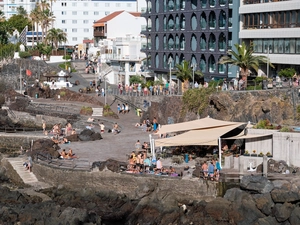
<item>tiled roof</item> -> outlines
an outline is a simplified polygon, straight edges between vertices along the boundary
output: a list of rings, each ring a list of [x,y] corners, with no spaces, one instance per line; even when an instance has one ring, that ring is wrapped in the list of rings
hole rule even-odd
[[[122,11],[117,11],[110,14],[95,22],[96,23],[104,23],[108,21],[109,21],[117,16],[122,13],[126,11],[124,10]],[[136,17],[140,17],[141,15],[141,13],[139,12],[127,12]]]

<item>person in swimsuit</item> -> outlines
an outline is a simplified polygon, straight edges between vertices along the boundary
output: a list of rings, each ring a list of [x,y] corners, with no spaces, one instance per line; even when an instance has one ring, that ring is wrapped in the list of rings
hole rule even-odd
[[[202,168],[202,172],[203,172],[204,179],[207,179],[208,175],[208,166],[205,160],[204,162],[201,168]]]

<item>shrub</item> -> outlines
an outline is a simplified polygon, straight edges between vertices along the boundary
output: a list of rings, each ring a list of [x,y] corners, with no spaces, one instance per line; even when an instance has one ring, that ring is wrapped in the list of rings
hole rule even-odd
[[[71,58],[71,56],[69,55],[63,56],[63,59],[66,60],[70,60]]]
[[[83,106],[80,111],[81,116],[82,115],[86,115],[91,116],[93,112],[92,108],[91,107],[87,107]]]
[[[259,129],[274,129],[274,127],[267,118],[266,120],[260,120],[254,127],[254,128]]]
[[[293,77],[294,74],[296,74],[296,70],[293,68],[288,68],[284,69],[281,69],[278,74],[279,74],[280,77],[284,77],[289,78]]]
[[[63,97],[67,94],[66,93],[65,91],[60,91],[60,96]]]
[[[29,52],[21,52],[20,50],[19,54],[20,58],[28,58],[32,56]]]
[[[286,127],[282,127],[280,130],[280,132],[291,132],[291,129],[290,128],[285,126]]]

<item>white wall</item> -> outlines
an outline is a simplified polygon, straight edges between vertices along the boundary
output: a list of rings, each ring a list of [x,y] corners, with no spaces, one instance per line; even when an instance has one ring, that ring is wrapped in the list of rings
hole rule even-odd
[[[265,155],[268,151],[273,154],[273,160],[284,160],[289,165],[300,166],[300,132],[280,132],[272,130],[254,129],[249,129],[248,133],[255,134],[273,134],[273,138],[269,140],[267,138],[262,141],[259,140],[255,141],[251,141],[247,140],[245,144],[245,148],[251,153],[255,148],[258,154],[262,151]]]
[[[107,22],[107,37],[108,39],[112,39],[118,37],[124,37],[128,34],[134,35],[138,35],[140,34],[142,25],[146,25],[146,21],[145,18],[141,17],[136,17],[127,12],[123,12],[116,17],[111,20]]]

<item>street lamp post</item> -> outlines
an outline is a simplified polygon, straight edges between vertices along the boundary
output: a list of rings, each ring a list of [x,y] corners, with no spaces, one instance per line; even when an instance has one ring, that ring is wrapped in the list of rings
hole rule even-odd
[[[194,63],[192,65],[193,79],[192,89],[193,88],[195,87],[195,78],[194,80],[195,70],[197,65]]]
[[[172,74],[171,75],[172,65],[173,59],[170,57],[168,61],[169,67],[169,77],[170,75],[169,82],[169,92],[171,96],[171,91],[172,89],[171,88]]]

